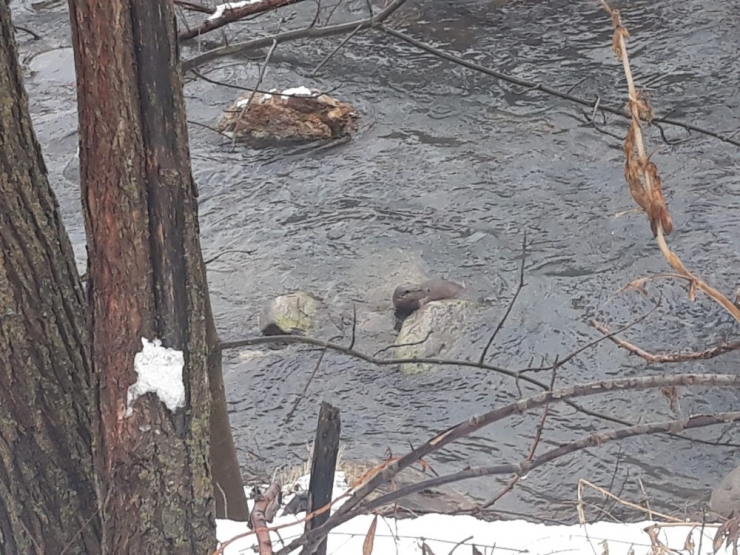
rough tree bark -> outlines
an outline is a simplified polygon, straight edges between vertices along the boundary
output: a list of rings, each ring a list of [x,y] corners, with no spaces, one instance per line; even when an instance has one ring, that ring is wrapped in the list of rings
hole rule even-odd
[[[207,287],[199,240],[195,186],[190,171],[181,74],[179,70],[174,11],[171,0],[70,0],[78,89],[81,182],[88,240],[88,291],[91,301],[93,367],[100,386],[101,439],[99,449],[104,549],[113,554],[203,554],[214,548],[213,491],[209,470],[210,398],[208,372],[209,353]],[[133,416],[126,416],[128,387],[136,381],[133,357],[142,348],[142,339],[161,339],[163,346],[184,352],[183,380],[187,397],[186,407],[170,412],[156,395],[148,394],[133,403]]]
[[[39,144],[33,132],[15,44],[7,0],[0,0],[0,553],[9,555],[53,553],[76,555],[101,553],[100,524],[95,493],[90,430],[94,427],[89,339],[84,292],[74,262],[74,255],[49,183]]]

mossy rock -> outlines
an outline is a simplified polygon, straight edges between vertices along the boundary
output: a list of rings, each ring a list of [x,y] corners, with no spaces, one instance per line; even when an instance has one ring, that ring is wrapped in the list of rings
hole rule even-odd
[[[306,335],[308,331],[316,327],[316,317],[321,301],[310,293],[302,292],[295,292],[273,298],[263,310],[259,319],[259,325],[261,332],[265,335]]]

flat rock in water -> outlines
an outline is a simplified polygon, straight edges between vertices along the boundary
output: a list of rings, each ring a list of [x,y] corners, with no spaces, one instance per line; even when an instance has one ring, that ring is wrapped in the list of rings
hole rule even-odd
[[[351,135],[356,129],[358,113],[352,106],[329,96],[305,87],[300,87],[293,89],[287,89],[281,92],[274,90],[269,93],[248,93],[238,98],[217,124],[217,129],[223,133],[238,140],[251,140],[256,142],[309,141],[324,139],[335,139]]]
[[[474,308],[474,303],[468,300],[451,299],[430,302],[410,315],[404,322],[395,342],[399,346],[395,348],[395,358],[424,358],[443,357],[452,350],[455,344],[465,331],[468,319]],[[409,374],[427,372],[432,368],[432,364],[412,363],[401,364],[401,372]]]
[[[276,335],[297,334],[304,335],[312,328],[316,326],[316,316],[320,301],[311,294],[303,292],[296,292],[277,297],[271,300],[263,310],[259,319],[259,325],[261,332],[265,335]]]
[[[726,476],[724,478],[717,487],[713,489],[710,499],[710,506],[713,511],[723,516],[728,517],[734,512],[734,516],[740,516],[740,467],[737,467]]]

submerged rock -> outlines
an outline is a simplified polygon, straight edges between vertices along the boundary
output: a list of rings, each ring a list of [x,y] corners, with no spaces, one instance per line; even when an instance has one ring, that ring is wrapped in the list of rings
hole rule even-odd
[[[271,300],[263,310],[259,319],[259,325],[261,332],[265,335],[278,335],[297,334],[304,335],[316,325],[315,319],[320,301],[311,294],[303,292],[296,292],[277,297]]]
[[[450,299],[429,302],[420,309],[413,313],[404,321],[396,340],[395,357],[400,358],[424,358],[445,357],[453,348],[455,344],[462,336],[467,326],[467,321],[474,308],[474,303],[466,300]],[[400,366],[403,373],[411,374],[429,371],[433,365],[424,363],[405,363]]]
[[[736,516],[740,516],[740,467],[738,467],[725,476],[718,486],[713,489],[710,499],[710,506],[713,511],[725,517],[729,518],[732,513]]]
[[[217,125],[217,129],[228,136],[241,140],[251,140],[259,142],[294,141],[309,141],[321,139],[335,139],[347,136],[355,131],[358,118],[358,113],[352,106],[329,96],[305,87],[291,88],[281,92],[274,90],[269,93],[248,93],[240,97],[236,101],[225,113]]]

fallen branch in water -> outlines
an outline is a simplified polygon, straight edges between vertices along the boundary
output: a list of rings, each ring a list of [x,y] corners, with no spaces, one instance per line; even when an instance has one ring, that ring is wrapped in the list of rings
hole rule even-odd
[[[234,2],[230,4],[232,7],[227,8],[217,7],[211,16],[198,26],[186,30],[179,33],[179,40],[185,40],[200,36],[208,32],[225,26],[246,17],[274,10],[301,2],[302,0],[262,0],[257,2]]]
[[[193,1],[187,0],[174,0],[174,4],[184,9],[189,11],[193,11],[207,14],[211,15],[215,13],[216,9],[212,7],[201,4]]]
[[[618,59],[622,61],[629,91],[629,104],[631,123],[624,145],[625,159],[625,177],[632,197],[648,216],[651,228],[661,251],[670,266],[679,274],[691,282],[691,290],[697,289],[702,291],[730,313],[740,323],[740,309],[736,306],[722,293],[688,270],[681,260],[668,246],[664,236],[671,233],[673,225],[662,194],[662,186],[657,167],[647,156],[641,131],[641,120],[651,121],[653,111],[646,96],[636,91],[626,47],[626,39],[630,36],[627,30],[622,24],[619,10],[613,10],[605,0],[600,1],[611,18],[614,29],[613,42],[613,50]]]
[[[740,350],[740,342],[724,343],[699,351],[654,354],[646,351],[618,337],[609,331],[608,327],[594,320],[590,322],[596,329],[604,334],[608,334],[610,340],[620,347],[629,351],[652,363],[676,363],[697,360],[705,360],[713,358],[732,351]]]
[[[625,112],[623,108],[604,104],[597,100],[596,102],[582,98],[546,85],[514,77],[465,59],[429,45],[397,30],[381,25],[380,29],[387,34],[403,41],[438,57],[475,71],[485,74],[506,82],[523,87],[525,91],[521,94],[539,91],[586,107],[593,108],[595,112],[610,113],[629,120],[631,116]],[[721,133],[665,117],[654,117],[652,121],[666,124],[712,137],[726,143],[740,146],[740,140],[732,138],[735,132],[727,134]]]
[[[265,47],[271,45],[274,41],[278,44],[294,40],[313,38],[320,38],[339,35],[379,26],[404,4],[406,0],[394,0],[388,7],[372,17],[343,24],[319,27],[312,25],[305,28],[289,31],[271,36],[216,48],[182,62],[183,73],[217,58]]]

